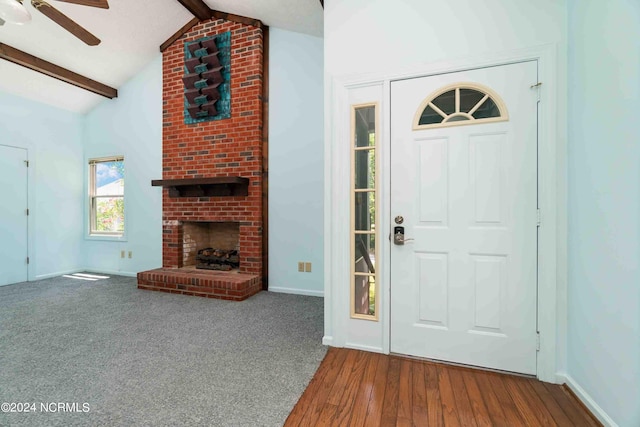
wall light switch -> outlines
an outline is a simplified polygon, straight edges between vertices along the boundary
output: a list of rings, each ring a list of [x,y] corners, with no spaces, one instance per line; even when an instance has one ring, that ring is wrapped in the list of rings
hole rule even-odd
[[[125,251],[123,250],[122,249],[120,254],[121,258],[125,258]]]
[[[310,273],[312,270],[312,266],[311,262],[305,262],[304,269],[305,272]]]
[[[131,259],[132,257],[132,251],[129,251],[128,254],[128,258]]]
[[[298,272],[303,272],[305,271],[304,266],[304,262],[298,262]]]

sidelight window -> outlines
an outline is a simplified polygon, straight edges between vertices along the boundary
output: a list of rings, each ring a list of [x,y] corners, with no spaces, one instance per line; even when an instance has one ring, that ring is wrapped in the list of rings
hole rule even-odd
[[[351,163],[352,167],[351,182],[352,199],[351,218],[351,317],[372,320],[378,320],[379,300],[378,296],[379,282],[376,270],[376,263],[378,259],[379,233],[375,226],[379,223],[377,196],[378,182],[378,146],[377,117],[378,113],[377,104],[352,106],[351,123]]]

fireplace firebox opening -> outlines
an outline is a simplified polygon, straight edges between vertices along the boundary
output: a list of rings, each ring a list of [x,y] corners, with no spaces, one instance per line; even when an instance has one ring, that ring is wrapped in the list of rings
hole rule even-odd
[[[238,222],[183,222],[183,268],[194,268],[225,271],[236,270],[240,267],[239,241],[240,229]]]

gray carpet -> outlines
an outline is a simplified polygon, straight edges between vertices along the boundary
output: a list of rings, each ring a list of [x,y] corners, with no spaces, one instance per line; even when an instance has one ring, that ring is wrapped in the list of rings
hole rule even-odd
[[[243,302],[233,302],[138,290],[135,278],[114,277],[93,282],[61,277],[40,281],[0,287],[0,402],[36,403],[36,413],[0,413],[0,426],[281,426],[315,372],[326,352],[321,343],[323,327],[323,300],[319,298],[262,292]],[[54,403],[54,412],[42,412],[41,403]],[[70,404],[65,408],[80,412],[65,412],[57,409],[57,402]]]

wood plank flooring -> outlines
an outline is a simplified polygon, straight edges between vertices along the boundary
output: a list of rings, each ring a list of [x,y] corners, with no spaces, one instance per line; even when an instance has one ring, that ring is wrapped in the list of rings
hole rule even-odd
[[[465,427],[506,426],[510,427],[525,426],[569,426],[592,427],[601,426],[571,393],[562,386],[545,383],[529,378],[379,354],[346,349],[330,348],[314,377],[286,421],[285,426],[456,426]]]

